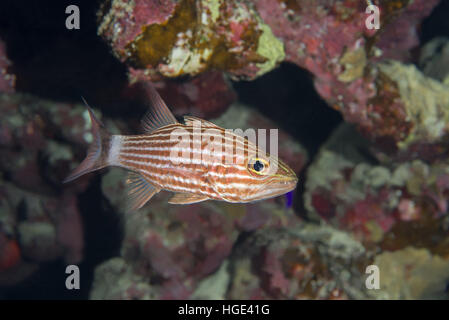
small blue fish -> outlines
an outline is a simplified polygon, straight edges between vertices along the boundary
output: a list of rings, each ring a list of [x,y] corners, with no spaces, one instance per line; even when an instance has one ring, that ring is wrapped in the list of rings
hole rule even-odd
[[[293,191],[291,191],[285,194],[286,200],[286,209],[288,209],[292,207],[293,201]]]

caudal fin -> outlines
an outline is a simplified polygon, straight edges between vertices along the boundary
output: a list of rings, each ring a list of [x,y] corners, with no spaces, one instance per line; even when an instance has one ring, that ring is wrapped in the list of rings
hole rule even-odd
[[[107,166],[107,161],[109,152],[111,136],[104,127],[102,123],[98,120],[90,107],[85,102],[89,113],[92,125],[92,129],[93,141],[89,147],[87,155],[85,159],[81,163],[62,183],[66,183],[71,181],[85,174],[102,168]]]

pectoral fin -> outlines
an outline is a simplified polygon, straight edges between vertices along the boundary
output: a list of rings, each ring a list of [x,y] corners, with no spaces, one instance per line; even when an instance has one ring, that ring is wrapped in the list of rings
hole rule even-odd
[[[128,188],[129,201],[128,206],[128,211],[134,211],[139,209],[157,193],[161,190],[155,187],[148,181],[142,176],[136,173],[130,172],[126,181]]]
[[[173,204],[190,204],[204,201],[209,199],[207,196],[188,193],[176,193],[168,202],[168,203]]]

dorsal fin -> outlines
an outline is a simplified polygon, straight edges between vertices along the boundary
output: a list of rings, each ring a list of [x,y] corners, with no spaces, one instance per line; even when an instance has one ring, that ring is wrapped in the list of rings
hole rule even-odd
[[[145,91],[147,94],[151,106],[150,109],[141,121],[143,129],[146,133],[150,133],[158,128],[166,126],[172,124],[178,123],[178,122],[169,109],[156,90],[151,83],[145,83]]]
[[[186,126],[194,125],[192,124],[196,121],[200,121],[202,126],[212,127],[217,128],[221,128],[215,124],[211,122],[197,117],[191,116],[184,116],[184,121]]]

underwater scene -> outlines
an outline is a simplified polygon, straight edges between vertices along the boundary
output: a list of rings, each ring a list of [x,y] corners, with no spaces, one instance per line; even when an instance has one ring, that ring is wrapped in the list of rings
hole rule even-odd
[[[97,300],[365,300],[449,299],[449,0],[170,0],[0,1],[0,300],[34,299]]]

